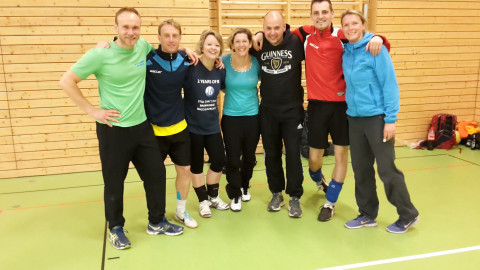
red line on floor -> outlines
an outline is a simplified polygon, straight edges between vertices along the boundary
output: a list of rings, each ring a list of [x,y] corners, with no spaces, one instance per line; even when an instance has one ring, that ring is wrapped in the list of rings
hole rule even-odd
[[[67,203],[52,205],[34,206],[21,208],[21,207],[17,208],[5,209],[0,209],[0,214],[6,211],[17,211],[21,210],[40,209],[44,208],[64,206],[84,204],[91,203],[96,203],[103,202],[103,200],[93,200],[95,201],[75,202]],[[457,168],[462,167],[475,166],[472,164],[466,164],[464,165],[446,166],[431,168],[425,168],[406,170],[401,170],[405,172],[417,171],[428,170],[448,168]],[[128,199],[145,198],[145,195],[138,195],[140,196],[125,197],[124,199],[126,200]],[[266,181],[265,183],[253,184],[250,186],[260,186],[267,185]],[[167,196],[172,195],[176,195],[176,192],[169,192],[171,193],[166,193]],[[351,174],[346,176],[348,177],[352,177],[355,175]],[[311,179],[307,179],[303,181],[311,181]],[[194,193],[191,189],[190,193]],[[221,188],[219,189],[223,189],[225,188]]]

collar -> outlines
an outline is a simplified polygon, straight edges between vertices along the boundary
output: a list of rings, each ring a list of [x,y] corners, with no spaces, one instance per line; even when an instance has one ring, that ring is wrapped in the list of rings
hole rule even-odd
[[[163,59],[168,61],[172,61],[176,59],[178,53],[168,53],[164,52],[161,50],[161,46],[159,44],[159,48],[157,50],[157,54]]]
[[[320,31],[315,28],[315,35],[322,37],[328,37],[332,35],[333,31],[334,30],[332,25],[330,26],[329,27],[325,29]]]

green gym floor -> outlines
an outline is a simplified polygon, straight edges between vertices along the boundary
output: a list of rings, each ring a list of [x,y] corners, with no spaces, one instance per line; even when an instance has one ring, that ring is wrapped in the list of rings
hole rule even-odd
[[[188,212],[200,223],[197,229],[186,229],[180,236],[150,235],[146,234],[147,216],[143,186],[135,170],[131,170],[125,184],[125,211],[127,235],[133,244],[131,249],[116,251],[106,239],[106,229],[103,212],[103,189],[101,172],[94,172],[0,180],[0,269],[237,269],[468,269],[480,269],[480,151],[461,149],[428,151],[397,147],[397,166],[404,172],[412,200],[420,213],[420,222],[405,234],[390,234],[384,229],[398,218],[395,209],[386,199],[381,181],[377,178],[380,207],[377,227],[351,230],[345,228],[344,223],[358,215],[354,195],[354,177],[350,167],[333,219],[325,223],[317,221],[319,210],[325,199],[324,192],[317,192],[314,184],[309,178],[307,160],[303,159],[305,180],[302,201],[303,217],[295,219],[289,217],[287,207],[275,213],[265,211],[271,196],[266,181],[263,155],[257,155],[258,161],[251,184],[252,201],[243,204],[242,212],[212,210],[213,216],[208,219],[198,217],[198,200],[192,190],[187,205]],[[167,165],[167,217],[173,222],[176,201],[174,168]],[[330,175],[334,161],[333,157],[324,157],[324,174]],[[226,182],[224,175],[221,181],[220,197],[229,202],[224,189]]]

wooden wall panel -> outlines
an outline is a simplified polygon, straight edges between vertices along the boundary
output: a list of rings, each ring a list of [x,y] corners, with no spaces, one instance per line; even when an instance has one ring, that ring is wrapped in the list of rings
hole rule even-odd
[[[399,115],[397,140],[402,144],[415,141],[426,137],[426,131],[432,116],[437,113],[452,113],[457,115],[459,120],[470,120],[478,119],[479,102],[480,34],[480,1],[402,1],[377,1],[376,31],[387,36],[392,45],[391,55],[396,70],[401,93],[401,111]]]
[[[0,5],[0,129],[0,178],[100,170],[94,122],[71,102],[58,86],[59,78],[80,56],[100,41],[111,40],[115,33],[113,29],[114,13],[122,6],[135,6],[142,16],[142,36],[157,47],[157,26],[163,20],[173,18],[182,24],[182,45],[194,48],[201,32],[209,27],[220,31],[225,39],[235,27],[247,27],[255,32],[262,28],[263,17],[268,10],[281,9],[292,28],[311,23],[310,16],[310,0],[293,1],[283,0],[262,0],[222,1],[218,18],[218,0],[177,0],[173,1],[157,0],[134,1],[90,0],[67,0],[59,2],[41,0],[3,1]],[[392,45],[391,53],[400,85],[401,109],[399,114],[397,141],[402,145],[425,137],[428,124],[433,114],[443,112],[458,114],[459,120],[480,120],[480,2],[476,0],[449,1],[443,0],[430,1],[422,0],[417,1],[399,0],[391,1],[341,0],[332,2],[335,10],[334,26],[340,27],[340,15],[347,8],[363,9],[362,3],[369,3],[377,17],[371,19],[375,24],[376,32],[387,36]],[[97,82],[93,76],[79,83],[84,95],[94,104],[98,104]],[[257,152],[262,153],[261,142]]]
[[[142,1],[81,0],[68,0],[59,2],[30,0],[14,1],[0,3],[0,44],[1,48],[0,103],[0,178],[99,170],[100,166],[94,121],[74,105],[66,95],[58,86],[58,81],[64,72],[88,50],[94,47],[97,42],[111,40],[115,34],[114,27],[114,13],[123,6],[135,6],[142,17],[142,36],[156,47],[158,43],[157,34],[159,22],[174,17],[182,26],[182,46],[193,47],[202,30],[209,28],[210,21],[207,0],[193,0],[157,1],[150,0]],[[85,96],[96,106],[99,102],[96,78],[92,76],[78,84]]]

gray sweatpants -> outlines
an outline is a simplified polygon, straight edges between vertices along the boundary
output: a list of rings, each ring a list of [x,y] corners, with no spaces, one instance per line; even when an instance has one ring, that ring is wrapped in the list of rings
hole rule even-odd
[[[374,163],[376,160],[378,173],[380,178],[384,184],[386,194],[388,201],[396,207],[400,220],[408,222],[418,216],[418,212],[412,203],[408,192],[403,173],[397,169],[394,162],[395,158],[394,139],[383,143],[384,115],[379,115],[370,117],[348,117],[349,125],[349,134],[351,158],[355,181],[355,195],[360,214],[374,219],[378,216],[379,202],[376,189],[376,185]]]

